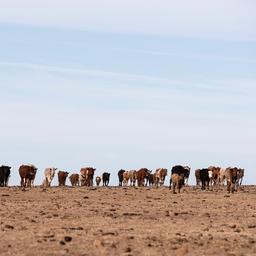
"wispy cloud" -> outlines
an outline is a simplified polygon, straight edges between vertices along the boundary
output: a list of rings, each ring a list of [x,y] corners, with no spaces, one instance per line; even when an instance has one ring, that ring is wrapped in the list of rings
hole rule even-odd
[[[213,81],[208,81],[206,80],[203,82],[180,80],[144,75],[131,74],[100,70],[91,69],[83,68],[74,68],[58,66],[38,64],[33,63],[11,62],[0,62],[0,66],[5,67],[23,69],[38,71],[48,72],[58,74],[67,74],[79,76],[100,78],[101,79],[110,79],[114,81],[121,81],[129,83],[129,85],[140,86],[153,85],[158,87],[162,87],[169,86],[173,89],[178,90],[191,89],[195,89],[209,91],[234,92],[244,92],[240,86],[235,87],[233,86],[229,86],[228,81],[225,85],[223,82]],[[122,84],[120,82],[120,87]]]
[[[220,55],[216,54],[216,55],[211,54],[191,53],[170,52],[166,52],[150,50],[130,50],[130,52],[132,52],[144,54],[159,56],[164,56],[177,57],[185,59],[186,59],[207,60],[224,62],[230,62],[249,63],[256,63],[256,59],[254,58],[249,58],[236,56]]]

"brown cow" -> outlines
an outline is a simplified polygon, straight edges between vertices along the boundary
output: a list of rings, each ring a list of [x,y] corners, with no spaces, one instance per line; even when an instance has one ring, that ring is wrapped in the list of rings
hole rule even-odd
[[[85,168],[81,168],[80,173],[81,182],[81,186],[86,186],[88,187],[93,186],[93,181],[94,173],[96,169],[91,167],[87,167]]]
[[[139,187],[144,186],[145,186],[145,180],[149,175],[152,172],[146,168],[142,168],[138,170],[137,173],[137,182]]]
[[[221,168],[219,167],[212,166],[208,167],[208,169],[211,174],[210,180],[210,184],[213,186],[219,185],[220,183],[220,172]]]
[[[58,174],[58,178],[59,186],[65,186],[66,181],[66,177],[67,178],[69,173],[65,171],[59,171]]]
[[[130,170],[129,173],[130,186],[135,186],[137,177],[137,173],[136,170]]]
[[[19,168],[19,172],[21,179],[21,186],[24,187],[29,187],[34,186],[34,180],[36,175],[37,169],[34,165],[21,165]]]
[[[96,185],[99,186],[101,181],[101,177],[99,176],[97,176],[95,180],[96,181]]]
[[[195,170],[195,171],[196,185],[199,186],[200,186],[201,181],[200,176],[200,169],[199,169]]]
[[[155,175],[155,184],[157,188],[159,184],[161,187],[164,184],[165,178],[167,175],[167,170],[168,169],[160,168],[156,170]]]
[[[75,186],[79,186],[79,174],[75,173],[73,173],[69,178],[70,181],[72,186],[74,187]]]
[[[177,187],[178,193],[180,193],[180,190],[184,184],[184,174],[179,174],[175,173],[171,175],[172,184],[172,188],[173,194],[176,194],[176,191],[175,191]],[[171,190],[171,185],[170,188]]]
[[[230,167],[226,169],[226,173],[225,174],[227,182],[227,189],[228,193],[232,192],[233,194],[235,190],[236,192],[236,187],[238,175],[238,168],[232,168]]]
[[[123,186],[128,186],[129,176],[129,171],[125,171],[123,174]]]

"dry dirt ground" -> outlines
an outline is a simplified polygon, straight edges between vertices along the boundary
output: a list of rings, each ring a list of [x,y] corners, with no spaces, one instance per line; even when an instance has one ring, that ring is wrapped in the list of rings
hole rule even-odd
[[[0,255],[96,255],[256,255],[256,186],[244,186],[236,194],[228,194],[223,189],[203,192],[194,187],[186,187],[181,194],[173,195],[168,188],[151,189],[145,188],[120,188],[116,187],[102,188],[73,188],[69,187],[44,189],[39,187],[22,191],[19,187],[5,188],[0,188]]]

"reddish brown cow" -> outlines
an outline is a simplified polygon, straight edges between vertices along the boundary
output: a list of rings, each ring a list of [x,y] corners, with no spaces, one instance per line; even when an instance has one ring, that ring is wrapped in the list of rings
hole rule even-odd
[[[94,173],[96,169],[95,169],[91,167],[87,167],[85,168],[81,168],[80,172],[81,178],[81,186],[85,186],[90,187],[88,186],[93,186],[93,181]]]
[[[220,172],[221,168],[220,167],[211,166],[207,168],[209,169],[208,170],[212,172],[211,180],[210,181],[211,185],[215,186],[220,184]]]
[[[72,186],[74,187],[75,186],[79,186],[79,174],[73,173],[69,178],[70,181]]]
[[[151,172],[146,168],[142,168],[138,170],[137,173],[137,182],[139,187],[142,186],[146,185],[145,184],[145,180],[149,175]]]
[[[21,179],[21,186],[24,187],[32,187],[30,186],[34,185],[34,180],[36,175],[37,169],[34,165],[21,165],[19,168],[19,172]]]
[[[65,186],[66,181],[66,177],[67,178],[69,173],[65,171],[59,171],[58,174],[58,178],[59,186]]]
[[[195,171],[196,185],[199,186],[200,186],[201,181],[200,178],[200,169],[199,169],[195,170]]]

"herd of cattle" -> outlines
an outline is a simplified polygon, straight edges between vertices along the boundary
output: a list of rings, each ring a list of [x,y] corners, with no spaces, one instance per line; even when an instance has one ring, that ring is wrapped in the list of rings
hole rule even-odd
[[[231,167],[223,169],[219,167],[211,166],[207,168],[195,170],[196,185],[201,187],[202,190],[209,189],[210,186],[222,186],[227,185],[227,191],[232,193],[237,190],[237,187],[241,185],[244,175],[244,170],[236,167],[232,168]],[[146,168],[140,168],[142,169],[126,171],[122,169],[118,171],[119,186],[138,186],[140,187],[145,186],[156,187],[164,185],[165,180],[168,173],[168,170],[164,168],[157,169],[154,173]],[[169,186],[175,194],[177,190],[180,194],[180,190],[184,185],[188,185],[188,181],[190,174],[190,167],[178,165],[171,168],[170,181]],[[80,174],[76,173],[70,174],[69,179],[72,186],[85,186],[89,187],[93,186],[95,168],[89,167],[81,168]],[[34,186],[34,182],[37,172],[37,168],[33,165],[21,165],[19,168],[19,174],[21,179],[20,183],[21,187],[30,187]],[[11,171],[11,167],[7,166],[0,166],[0,186],[7,186]],[[58,168],[46,168],[44,172],[44,176],[43,187],[50,187],[53,179]],[[98,187],[102,181],[102,186],[108,186],[110,179],[110,173],[104,172],[101,177],[97,176],[95,179],[96,184]],[[59,171],[57,172],[59,186],[65,186],[67,177],[68,177],[69,173],[65,171]]]

